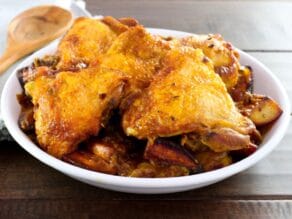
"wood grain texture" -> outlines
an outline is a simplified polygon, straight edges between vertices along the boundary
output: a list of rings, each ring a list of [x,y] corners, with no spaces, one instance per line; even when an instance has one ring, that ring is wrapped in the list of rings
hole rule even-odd
[[[292,51],[292,33],[291,29],[292,23],[292,2],[284,1],[270,1],[266,2],[260,1],[184,1],[174,0],[170,1],[166,0],[151,1],[143,0],[136,1],[130,0],[125,0],[119,1],[109,0],[105,1],[101,0],[87,0],[88,8],[91,13],[95,15],[110,15],[118,17],[125,17],[132,16],[138,19],[141,23],[147,27],[151,27],[172,29],[196,33],[220,33],[228,40],[232,42],[239,48],[247,50],[281,50]]]
[[[146,218],[183,218],[219,218],[264,219],[285,218],[289,219],[292,213],[292,203],[290,200],[266,201],[208,201],[204,200],[194,201],[182,201],[178,202],[172,201],[129,201],[125,202],[120,200],[108,201],[91,200],[89,201],[81,199],[77,201],[59,200],[30,200],[25,202],[18,200],[4,201],[0,201],[0,218],[18,218],[20,214],[22,218],[61,218],[118,218]],[[85,209],[83,212],[81,209]]]

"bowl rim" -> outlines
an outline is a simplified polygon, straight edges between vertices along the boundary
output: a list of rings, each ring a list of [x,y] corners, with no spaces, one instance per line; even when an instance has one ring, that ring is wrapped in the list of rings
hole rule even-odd
[[[78,167],[65,162],[54,157],[41,149],[36,145],[23,133],[10,115],[9,108],[6,106],[9,101],[9,89],[15,79],[17,69],[23,66],[27,59],[31,59],[31,56],[28,57],[16,67],[6,82],[2,93],[1,104],[1,110],[5,124],[9,132],[19,145],[34,157],[43,163],[65,174],[86,180],[108,185],[117,186],[121,186],[125,188],[135,187],[136,188],[165,188],[184,187],[215,181],[229,177],[246,169],[252,166],[264,157],[268,155],[279,143],[283,137],[288,127],[290,120],[290,114],[291,108],[288,96],[284,88],[277,77],[263,64],[253,57],[246,53],[238,49],[237,49],[241,57],[245,57],[255,63],[272,78],[282,96],[283,104],[282,122],[276,131],[267,142],[263,144],[261,148],[251,155],[238,162],[232,164],[226,167],[211,171],[187,176],[163,178],[139,178],[111,175],[93,171]],[[146,29],[155,34],[169,35],[188,36],[194,35],[191,33],[167,29],[151,28]]]

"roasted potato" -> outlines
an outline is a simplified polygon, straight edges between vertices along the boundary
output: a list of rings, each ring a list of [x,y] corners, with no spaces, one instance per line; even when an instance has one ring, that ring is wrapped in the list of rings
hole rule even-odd
[[[272,122],[279,118],[282,113],[282,109],[280,107],[274,100],[269,97],[265,96],[257,95],[256,98],[256,102],[252,108],[248,116],[253,121],[256,126],[262,126]]]
[[[178,144],[175,143],[171,141],[169,141],[162,139],[156,139],[153,143],[149,143],[146,148],[144,156],[147,159],[151,161],[160,161],[163,163],[177,165],[183,166],[189,169],[196,171],[199,167],[197,161],[193,158],[191,154]]]

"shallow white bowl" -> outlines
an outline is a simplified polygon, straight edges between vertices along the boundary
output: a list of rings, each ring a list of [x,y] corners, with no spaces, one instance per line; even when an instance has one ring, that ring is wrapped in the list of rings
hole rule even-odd
[[[32,55],[19,65],[15,70],[6,83],[2,95],[1,108],[6,126],[15,140],[27,151],[42,162],[71,177],[78,180],[95,186],[113,190],[134,193],[167,193],[183,191],[203,187],[215,183],[240,172],[250,167],[270,153],[277,145],[283,137],[289,123],[290,105],[288,97],[283,87],[280,82],[270,70],[254,58],[244,52],[239,51],[241,57],[240,61],[242,65],[249,65],[253,68],[254,74],[254,88],[256,93],[268,95],[275,99],[283,109],[283,113],[271,129],[266,135],[263,142],[255,153],[248,157],[238,162],[227,167],[212,171],[189,176],[166,178],[133,178],[109,175],[80,168],[67,163],[55,158],[42,150],[29,139],[18,126],[18,119],[20,107],[16,99],[16,94],[21,93],[21,88],[16,75],[16,70],[32,63],[34,58],[43,56],[47,54],[53,54],[56,50],[58,41],[56,41]],[[182,37],[192,34],[183,32],[169,30],[148,28],[151,33],[167,36]]]

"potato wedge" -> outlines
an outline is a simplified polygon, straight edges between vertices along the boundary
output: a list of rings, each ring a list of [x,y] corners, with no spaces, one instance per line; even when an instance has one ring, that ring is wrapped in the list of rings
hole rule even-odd
[[[192,155],[182,147],[180,145],[173,142],[162,139],[156,139],[153,143],[149,143],[146,148],[144,155],[145,158],[149,160],[170,164],[176,165],[183,166],[194,171],[195,171],[200,168],[199,167],[198,162],[194,159]]]
[[[282,115],[282,110],[278,104],[272,99],[268,97],[264,96],[266,97],[262,97],[260,101],[257,103],[255,105],[251,110],[249,116],[250,119],[254,122],[256,126],[262,126],[274,121],[275,120],[280,117],[281,113]]]

